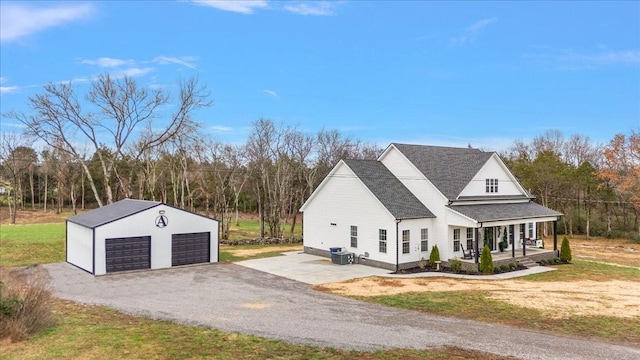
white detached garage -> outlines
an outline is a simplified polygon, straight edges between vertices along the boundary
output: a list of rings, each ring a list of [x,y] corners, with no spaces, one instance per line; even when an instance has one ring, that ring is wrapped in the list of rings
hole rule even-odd
[[[218,221],[213,219],[167,205],[161,202],[127,199],[68,218],[66,224],[66,261],[94,275],[101,275],[118,271],[167,268],[180,265],[214,262],[218,262]]]

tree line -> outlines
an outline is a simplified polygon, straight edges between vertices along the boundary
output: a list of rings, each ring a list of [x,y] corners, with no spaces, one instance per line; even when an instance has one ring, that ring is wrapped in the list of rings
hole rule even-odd
[[[212,104],[206,88],[193,78],[177,83],[178,94],[172,97],[165,89],[141,87],[130,77],[116,78],[103,74],[91,83],[87,91],[72,83],[49,84],[28,100],[29,113],[11,112],[2,114],[3,118],[14,119],[23,124],[24,134],[3,133],[0,146],[1,185],[8,192],[3,196],[10,210],[11,223],[15,223],[16,209],[82,209],[102,206],[124,198],[155,200],[214,217],[221,221],[221,237],[227,239],[231,222],[237,220],[239,211],[258,212],[263,237],[292,237],[296,226],[300,224],[298,209],[339,160],[347,158],[376,159],[383,149],[376,145],[348,137],[334,129],[324,129],[314,134],[305,133],[293,126],[262,118],[253,122],[245,144],[229,144],[201,135],[202,124],[195,119],[198,110]],[[566,140],[558,131],[550,131],[527,143],[518,140],[501,156],[523,184],[541,204],[565,213],[560,230],[568,234],[622,236],[640,233],[638,219],[640,205],[640,134],[618,135],[606,145],[595,144],[578,134]]]

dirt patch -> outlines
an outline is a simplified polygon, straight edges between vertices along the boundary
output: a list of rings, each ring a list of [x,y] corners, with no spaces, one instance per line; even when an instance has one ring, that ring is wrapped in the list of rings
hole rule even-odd
[[[587,260],[615,264],[640,268],[640,244],[634,243],[628,240],[616,239],[606,239],[598,238],[586,240],[577,238],[570,240],[574,259]]]
[[[73,212],[67,211],[60,213],[56,213],[55,211],[47,210],[48,211],[40,210],[18,210],[16,214],[16,224],[36,224],[57,223],[61,223],[65,222],[66,218],[74,215]],[[6,206],[0,206],[0,224],[9,224],[9,208]]]
[[[611,281],[607,282],[585,281],[559,282],[530,282],[519,280],[468,280],[444,278],[418,279],[392,279],[371,277],[347,282],[332,283],[322,285],[323,290],[343,295],[360,296],[368,296],[391,295],[412,292],[435,292],[480,291],[488,293],[490,298],[523,307],[540,310],[548,313],[550,317],[561,318],[576,315],[589,316],[593,315],[618,317],[623,318],[640,318],[640,287],[637,282],[629,281]]]
[[[262,309],[267,308],[271,306],[270,304],[262,303],[246,303],[241,305],[244,307],[254,309]]]
[[[302,245],[292,245],[290,246],[271,246],[262,248],[250,249],[234,249],[227,247],[224,248],[224,251],[231,253],[233,256],[244,257],[248,257],[267,252],[274,252],[281,251],[279,252],[298,251],[302,251]]]

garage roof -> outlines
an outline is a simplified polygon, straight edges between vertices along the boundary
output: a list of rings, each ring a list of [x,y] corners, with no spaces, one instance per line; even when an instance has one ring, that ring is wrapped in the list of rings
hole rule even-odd
[[[161,202],[155,201],[138,200],[130,199],[124,199],[117,202],[89,211],[85,213],[68,218],[67,220],[73,223],[92,229],[111,222],[140,212],[162,204]]]

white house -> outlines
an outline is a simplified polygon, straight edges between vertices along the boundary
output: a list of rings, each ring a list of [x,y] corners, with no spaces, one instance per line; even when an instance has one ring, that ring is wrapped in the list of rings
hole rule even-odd
[[[498,251],[504,239],[509,245],[503,250],[512,252],[525,246],[529,239],[537,239],[536,224],[542,222],[554,222],[554,250],[557,250],[556,226],[560,213],[537,204],[495,152],[485,152],[475,149],[400,144],[392,143],[377,160],[343,160],[336,165],[301,208],[304,221],[303,235],[305,252],[329,257],[329,249],[333,247],[343,248],[358,255],[360,262],[394,270],[415,266],[423,258],[428,259],[433,244],[438,246],[442,260],[465,257],[464,251],[475,250],[474,259],[478,261],[478,252],[486,243],[492,251]]]
[[[114,203],[67,219],[66,242],[66,261],[94,275],[101,275],[118,271],[148,269],[157,269],[188,264],[218,262],[218,221],[213,219],[167,205],[161,202],[126,199]]]

